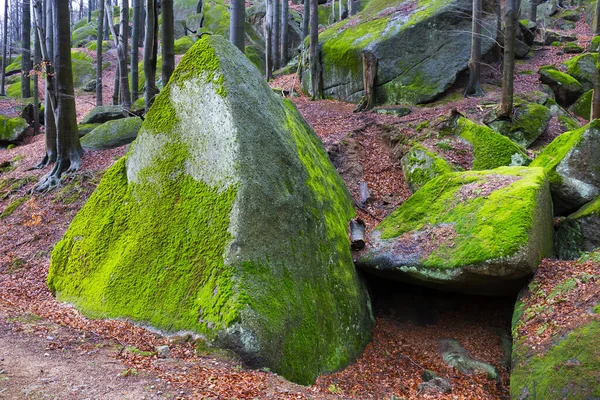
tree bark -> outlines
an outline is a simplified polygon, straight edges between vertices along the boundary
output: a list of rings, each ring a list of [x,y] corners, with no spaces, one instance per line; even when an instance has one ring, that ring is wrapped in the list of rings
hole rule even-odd
[[[597,60],[594,81],[593,94],[591,108],[591,112],[590,119],[592,120],[600,118],[600,60]],[[596,3],[594,19],[594,26],[593,28],[595,33],[598,26],[598,20],[600,20],[600,0],[598,0]]]
[[[98,11],[97,51],[96,58],[97,56],[96,65],[96,106],[101,106],[103,103],[102,70],[103,45],[104,18],[104,2],[100,0]]]
[[[244,24],[245,22],[245,0],[231,0],[230,19],[230,40],[240,51],[244,52],[245,42]]]
[[[600,33],[600,1],[597,0],[595,6],[595,10],[592,29],[592,34],[595,35],[599,35]]]
[[[354,111],[364,111],[372,109],[375,104],[375,83],[378,60],[373,52],[364,49],[362,53],[363,75],[363,80],[364,94],[362,100]]]
[[[166,86],[174,70],[175,63],[174,58],[174,23],[173,4],[173,0],[161,0],[162,26],[162,75],[163,87]]]
[[[304,39],[309,36],[310,32],[309,30],[310,12],[310,0],[304,0],[304,4],[303,11],[304,11],[303,18],[303,22],[302,20],[303,25],[302,34]]]
[[[531,0],[531,5],[529,17],[530,21],[536,23],[537,19],[537,11],[538,1],[536,0]]]
[[[318,40],[318,0],[311,0],[310,31],[310,66],[311,76],[312,100],[319,99],[323,97],[321,70],[322,68],[320,60],[320,52]]]
[[[9,0],[4,0],[4,10],[3,33],[3,48],[2,65],[2,69],[0,77],[0,95],[5,96],[5,77],[6,79],[5,70],[6,70],[8,53],[7,51],[8,39],[8,6]]]
[[[484,94],[480,84],[480,74],[481,52],[481,0],[473,0],[472,31],[472,42],[470,59],[468,64],[469,70],[469,80],[465,89],[464,95],[465,97],[472,96],[476,97]]]
[[[356,14],[358,10],[357,4],[356,1],[352,0],[348,0],[349,6],[349,15],[352,16]]]
[[[39,102],[39,75],[41,71],[41,56],[40,41],[39,36],[37,33],[37,22],[35,18],[31,18],[33,19],[34,41],[34,51],[33,68],[34,72],[33,77],[33,100],[34,134],[36,135],[40,133]]]
[[[273,4],[272,11],[273,9],[272,24],[272,49],[273,65],[273,69],[276,70],[280,67],[280,56],[279,52],[280,44],[280,0],[272,0]]]
[[[145,92],[145,110],[148,111],[153,102],[155,97],[159,92],[156,86],[156,77],[158,28],[158,23],[157,19],[158,13],[156,0],[146,0],[146,27],[145,32],[144,55]]]
[[[505,119],[511,119],[513,110],[514,75],[515,57],[515,40],[517,25],[517,17],[519,6],[519,0],[506,0],[505,5],[506,9],[505,16],[504,50],[501,106],[498,117]]]
[[[129,0],[121,0],[121,17],[119,41],[119,45],[118,50],[120,54],[119,59],[119,89],[122,107],[129,110],[132,104],[129,86],[129,78],[127,60],[129,36]]]
[[[133,8],[133,28],[131,44],[131,101],[135,102],[139,96],[138,94],[139,78],[138,64],[139,62],[139,47],[138,47],[140,38],[141,18],[142,0],[132,0]]]
[[[288,0],[281,0],[282,7],[281,10],[281,29],[280,52],[281,58],[280,62],[281,66],[286,66],[288,59],[288,29],[289,11],[289,7]]]
[[[31,57],[31,42],[30,38],[31,32],[31,23],[30,0],[23,0],[22,6],[23,18],[22,41],[22,53],[21,67],[22,71],[21,80],[21,94],[23,98],[27,98],[31,97],[30,74],[32,68]]]
[[[266,77],[267,81],[272,79],[273,66],[272,39],[272,35],[273,9],[273,5],[272,0],[266,0],[265,30],[265,55],[266,73]]]

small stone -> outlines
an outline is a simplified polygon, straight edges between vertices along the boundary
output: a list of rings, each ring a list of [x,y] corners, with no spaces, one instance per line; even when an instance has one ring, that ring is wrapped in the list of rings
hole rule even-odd
[[[425,393],[442,393],[444,394],[451,393],[452,389],[449,381],[440,377],[436,377],[429,381],[419,384],[418,389]]]
[[[170,358],[171,352],[170,354],[170,349],[168,345],[164,345],[160,346],[157,346],[156,349],[158,358],[163,358],[161,359]]]

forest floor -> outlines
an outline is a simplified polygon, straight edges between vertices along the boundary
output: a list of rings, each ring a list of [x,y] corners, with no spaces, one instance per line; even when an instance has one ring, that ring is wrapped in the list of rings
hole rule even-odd
[[[508,399],[508,371],[503,365],[506,355],[502,343],[502,332],[509,332],[514,298],[455,298],[426,290],[391,294],[375,284],[377,321],[372,340],[358,360],[341,371],[319,377],[313,386],[305,387],[291,383],[271,372],[246,369],[236,357],[222,357],[197,352],[186,338],[164,336],[125,321],[88,320],[71,306],[57,302],[45,285],[51,250],[98,183],[104,171],[125,153],[125,147],[104,151],[89,151],[84,154],[81,170],[64,177],[61,186],[52,192],[36,193],[31,189],[50,169],[32,170],[44,155],[44,135],[31,135],[21,145],[9,150],[0,150],[0,211],[17,199],[22,199],[12,214],[0,219],[0,399],[40,398],[149,399],[183,398],[244,399],[264,398],[285,399],[388,399],[393,398],[482,399]],[[367,182],[372,198],[358,213],[370,229],[411,195],[401,171],[397,146],[416,138],[433,148],[440,141],[434,137],[424,137],[419,127],[425,121],[433,121],[456,110],[478,121],[500,99],[500,63],[485,65],[482,81],[486,94],[481,98],[462,98],[464,75],[443,98],[426,106],[412,107],[412,113],[402,118],[369,112],[353,113],[354,105],[331,100],[311,101],[300,92],[297,77],[290,75],[277,78],[271,85],[298,93],[292,100],[325,144],[354,198],[359,199],[359,182]],[[444,364],[437,341],[441,338],[457,339],[473,357],[494,364],[501,373],[498,382],[481,375],[463,375]],[[538,75],[526,73],[546,64],[558,65],[567,58],[558,47],[535,45],[531,58],[518,62],[515,77],[516,94],[529,93],[539,87]],[[452,394],[424,394],[418,388],[424,369],[432,370],[449,380],[452,386]],[[425,322],[420,310],[405,305],[431,301],[430,297],[453,303]],[[454,142],[452,151],[443,154],[453,162],[468,168],[471,157]],[[76,96],[79,120],[94,106],[94,95],[81,93]],[[109,104],[115,67],[104,70],[104,103]],[[561,133],[558,124],[552,123],[534,148],[543,146]],[[590,39],[588,26],[581,21],[573,32],[585,48]],[[17,100],[0,99],[0,113],[14,115],[18,107]],[[155,348],[168,344],[171,354],[159,357]],[[545,268],[552,268],[553,262],[545,262]]]

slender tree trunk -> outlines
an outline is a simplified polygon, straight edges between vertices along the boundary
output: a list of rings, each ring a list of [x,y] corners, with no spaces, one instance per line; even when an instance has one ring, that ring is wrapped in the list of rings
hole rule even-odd
[[[352,16],[356,14],[358,10],[357,7],[356,1],[352,0],[348,0],[349,15]]]
[[[303,7],[302,34],[304,39],[309,36],[310,32],[309,30],[310,12],[310,0],[304,0]]]
[[[142,0],[132,0],[133,4],[133,28],[131,44],[131,101],[135,102],[139,96],[138,91],[139,73],[138,69],[139,57],[139,40],[141,24],[141,16]]]
[[[31,23],[30,0],[23,0],[23,19],[22,42],[22,59],[21,94],[23,98],[27,98],[31,97],[30,74],[32,68],[31,57],[31,43],[30,39],[31,31]]]
[[[40,38],[39,40],[40,35],[37,34],[37,25],[38,21],[33,17],[34,43],[34,51],[33,68],[34,72],[33,77],[33,100],[34,134],[36,135],[40,133],[40,122],[39,113],[40,109],[39,104],[39,74],[41,71],[41,59]]]
[[[280,62],[281,66],[286,66],[288,59],[288,29],[289,11],[289,7],[288,0],[281,0],[282,7],[281,10],[281,31],[280,52],[281,58]]]
[[[537,19],[537,11],[538,1],[536,0],[531,0],[531,7],[529,16],[530,21],[536,23]]]
[[[161,0],[162,28],[162,76],[163,86],[166,86],[174,70],[175,63],[174,60],[174,23],[173,4],[173,0]]]
[[[355,110],[355,112],[369,110],[373,108],[375,104],[375,84],[378,60],[373,52],[368,50],[363,50],[362,54],[363,74],[363,79],[364,95],[361,101]]]
[[[115,105],[119,105],[120,93],[120,81],[119,77],[120,73],[120,62],[117,62],[116,66],[115,71],[113,86],[112,104]]]
[[[245,15],[245,0],[231,0],[230,17],[230,39],[233,44],[244,53],[245,41],[244,31]]]
[[[318,40],[318,0],[311,0],[310,31],[310,65],[311,77],[312,99],[320,99],[323,97],[320,56],[320,52]]]
[[[473,0],[472,31],[472,37],[471,56],[468,64],[469,70],[469,80],[466,88],[465,89],[464,96],[483,96],[483,91],[480,84],[480,73],[481,51],[481,0]]]
[[[8,6],[9,0],[4,0],[4,10],[3,33],[3,48],[2,65],[2,69],[0,77],[0,95],[5,96],[5,69],[6,71],[8,52],[7,53],[8,33]]]
[[[98,26],[97,41],[96,80],[96,106],[101,106],[103,103],[102,70],[103,65],[102,64],[103,50],[102,46],[103,42],[104,18],[104,4],[102,0],[100,0],[98,12]]]
[[[512,119],[513,105],[514,73],[515,59],[515,40],[517,25],[517,19],[519,4],[519,0],[506,0],[504,45],[503,74],[502,84],[501,106],[498,118]]]
[[[595,12],[593,22],[592,30],[593,30],[592,34],[595,35],[600,35],[600,1],[597,0],[595,6]]]
[[[158,38],[158,23],[157,19],[158,13],[156,0],[146,0],[146,28],[144,48],[144,63],[145,85],[145,110],[147,112],[152,104],[155,97],[159,92],[156,86],[156,74]]]
[[[267,81],[272,79],[273,65],[273,49],[272,42],[273,34],[272,36],[273,28],[272,24],[273,22],[273,0],[266,0],[265,30],[265,51],[266,77]]]
[[[339,11],[338,16],[338,21],[340,21],[342,20],[343,10],[343,0],[339,0],[338,3],[338,7]]]
[[[596,65],[593,93],[591,108],[591,112],[590,119],[592,120],[600,118],[600,60],[597,60]],[[598,0],[596,3],[594,19],[594,33],[598,31],[595,30],[598,28],[598,22],[600,19],[600,0]]]
[[[93,0],[88,0],[87,20],[88,25],[91,21],[91,16],[93,4]]]
[[[280,47],[280,0],[273,0],[273,4],[272,31],[272,47],[273,65],[274,71],[280,67],[280,55],[279,51]]]
[[[119,89],[122,107],[129,110],[132,104],[129,86],[129,79],[127,61],[129,34],[129,4],[128,0],[122,0],[121,13],[121,18],[119,44],[118,50],[121,55],[119,58],[119,80],[120,82]]]
[[[105,11],[104,13],[105,17],[104,24],[104,28],[103,39],[105,40],[109,40],[110,31],[110,27],[112,23],[113,22],[109,20],[109,15],[108,11],[106,9],[107,5],[105,3],[104,5]],[[105,1],[103,0],[98,0],[103,2]]]

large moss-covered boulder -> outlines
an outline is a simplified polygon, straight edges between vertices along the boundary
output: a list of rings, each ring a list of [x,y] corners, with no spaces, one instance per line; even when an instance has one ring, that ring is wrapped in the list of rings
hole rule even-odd
[[[357,265],[369,272],[404,281],[450,290],[472,293],[489,294],[514,293],[521,287],[523,280],[532,276],[542,258],[553,256],[552,206],[547,178],[542,168],[516,167],[503,167],[494,170],[461,172],[446,174],[430,181],[377,226],[372,235],[371,246],[366,253],[359,258]]]
[[[595,199],[600,193],[600,133],[600,120],[596,120],[577,130],[567,132],[559,136],[553,141],[536,157],[530,166],[543,167],[549,176],[554,206],[556,215],[567,215],[575,211],[585,204]]]
[[[568,262],[545,260],[540,267],[534,279],[518,298],[513,317],[513,334],[512,367],[510,381],[510,397],[514,400],[590,400],[600,398],[600,306],[598,298],[598,273],[600,269],[600,257],[595,260]]]
[[[428,150],[420,145],[414,145],[401,159],[401,163],[402,169],[405,179],[413,193],[417,191],[430,180],[438,176],[455,171],[444,158],[435,153]]]
[[[592,99],[593,95],[593,88],[583,94],[569,109],[575,115],[590,121]]]
[[[502,166],[517,166],[528,165],[531,161],[525,152],[523,148],[504,136],[498,133],[486,126],[478,124],[464,117],[461,117],[456,120],[454,131],[456,135],[470,143],[473,149],[473,157],[472,170],[482,170],[493,169]]]
[[[518,105],[514,107],[514,118],[510,121],[497,119],[487,125],[497,132],[507,137],[514,142],[524,147],[531,145],[538,137],[544,133],[552,117],[551,111],[546,107],[542,105],[534,103],[527,103]]]
[[[104,106],[98,106],[93,108],[84,118],[81,122],[81,124],[85,124],[104,123],[111,120],[121,119],[126,117],[126,113],[122,106],[115,105],[108,105]]]
[[[549,98],[544,105],[551,111],[552,117],[556,119],[560,127],[562,132],[570,131],[575,130],[581,127],[581,123],[553,100]]]
[[[292,104],[273,93],[258,70],[229,41],[219,36],[204,36],[188,51],[148,113],[137,138],[126,155],[108,170],[97,188],[53,251],[48,279],[49,286],[60,300],[71,302],[88,316],[132,319],[165,331],[191,331],[204,336],[211,344],[236,351],[251,366],[268,368],[294,381],[307,384],[321,373],[341,368],[357,356],[368,341],[373,321],[366,289],[354,268],[347,231],[354,211],[351,197],[329,160],[323,145]]]
[[[596,68],[596,64],[598,57],[598,53],[586,53],[573,57],[563,63],[567,68],[567,73],[579,81],[583,85],[583,90],[587,91],[593,89],[594,80],[594,76]]]
[[[24,119],[19,117],[9,118],[3,115],[0,115],[0,142],[8,142],[10,143],[19,141],[27,131],[29,126]]]
[[[174,46],[175,54],[179,55],[183,54],[189,50],[193,45],[194,44],[194,40],[189,36],[184,36],[180,38],[176,40],[175,39]]]
[[[375,1],[369,2],[363,11],[330,27],[319,35],[323,76],[324,96],[357,103],[363,95],[362,58],[363,50],[372,53],[378,59],[376,77],[376,103],[404,103],[415,104],[430,101],[443,92],[455,82],[458,72],[466,68],[470,55],[470,39],[471,21],[472,3],[468,0],[423,0],[416,2],[405,0],[394,0],[389,2]],[[482,22],[482,54],[492,49],[496,35],[495,3],[491,1],[483,1],[484,10]],[[308,68],[304,68],[305,74],[302,83],[308,91],[310,81]]]
[[[560,222],[555,235],[555,244],[557,255],[560,259],[578,259],[582,252],[590,252],[600,248],[600,196],[583,207]]]
[[[109,121],[99,126],[84,136],[81,140],[81,144],[84,149],[103,150],[122,146],[130,143],[136,138],[142,124],[142,120],[137,117],[130,117],[121,119]]]
[[[540,79],[541,82],[548,85],[552,89],[555,94],[556,100],[561,106],[570,106],[584,92],[584,88],[578,80],[571,76],[557,69],[553,66],[545,66],[539,69]]]
[[[76,50],[72,50],[71,53],[72,65],[73,79],[73,83],[76,88],[81,88],[85,86],[90,80],[94,80],[96,75],[93,58],[83,51]]]
[[[88,42],[96,40],[97,36],[97,25],[95,22],[91,22],[73,30],[71,40],[73,47],[81,47],[85,46]]]

